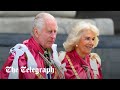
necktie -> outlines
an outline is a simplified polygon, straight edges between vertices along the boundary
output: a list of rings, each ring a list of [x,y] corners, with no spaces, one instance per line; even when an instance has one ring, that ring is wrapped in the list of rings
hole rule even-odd
[[[47,49],[44,53],[44,55],[50,62],[49,53],[48,55],[48,51]],[[50,73],[49,73],[47,74],[46,74],[48,79],[52,78],[50,77]],[[46,68],[49,68],[49,65],[46,63],[45,62]]]

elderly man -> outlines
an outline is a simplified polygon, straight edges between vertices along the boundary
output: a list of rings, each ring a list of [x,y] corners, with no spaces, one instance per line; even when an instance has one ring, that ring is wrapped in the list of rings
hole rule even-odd
[[[27,40],[24,41],[23,44],[18,44],[14,46],[14,47],[10,49],[10,55],[7,60],[5,64],[4,64],[0,73],[1,73],[1,79],[63,79],[64,77],[63,73],[62,72],[60,67],[61,65],[57,59],[57,56],[53,56],[58,54],[57,53],[53,55],[54,52],[56,48],[57,47],[52,47],[54,44],[56,38],[58,26],[57,25],[56,19],[51,15],[48,13],[41,13],[37,15],[34,20],[34,24],[32,32],[32,36]],[[54,51],[53,50],[54,48]]]

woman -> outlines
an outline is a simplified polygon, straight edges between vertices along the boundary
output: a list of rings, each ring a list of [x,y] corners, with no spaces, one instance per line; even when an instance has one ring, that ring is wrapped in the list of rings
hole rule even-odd
[[[67,79],[102,79],[101,64],[101,60],[99,56],[95,53],[91,53],[92,49],[96,47],[97,46],[99,41],[98,37],[99,35],[99,31],[97,27],[87,22],[83,22],[78,22],[75,26],[71,31],[67,39],[63,44],[64,47],[66,52],[60,52],[59,54],[59,58],[61,61],[61,62],[66,64],[65,69],[66,67],[66,71],[64,71],[65,77]]]

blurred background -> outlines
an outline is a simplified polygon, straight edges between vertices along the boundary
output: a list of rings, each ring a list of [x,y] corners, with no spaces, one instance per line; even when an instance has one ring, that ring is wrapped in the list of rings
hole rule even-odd
[[[120,79],[120,54],[119,56],[120,50],[120,11],[0,11],[0,69],[1,69],[6,60],[9,55],[9,49],[18,43],[22,43],[24,40],[29,38],[32,29],[34,17],[39,13],[42,12],[47,12],[53,15],[57,20],[59,28],[57,38],[55,43],[57,43],[58,47],[58,51],[63,51],[63,42],[65,41],[68,34],[74,24],[79,21],[85,20],[92,23],[98,27],[100,31],[100,38],[99,36],[100,41],[98,47],[97,47],[91,52],[95,52],[98,53],[101,58],[102,62],[102,66],[103,78],[106,79]]]

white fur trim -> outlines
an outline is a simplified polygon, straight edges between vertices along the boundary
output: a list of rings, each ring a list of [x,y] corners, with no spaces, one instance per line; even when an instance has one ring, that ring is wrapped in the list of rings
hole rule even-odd
[[[95,79],[99,78],[96,76],[99,74],[97,65],[97,61],[101,66],[101,60],[98,54],[96,53],[91,53],[90,56],[90,63],[92,70],[93,68],[94,75],[94,79]]]
[[[65,57],[66,53],[65,51],[60,51],[59,54],[59,59],[61,63]]]
[[[52,46],[53,54],[53,59],[54,61],[57,65],[58,66],[60,67],[61,66],[61,62],[59,61],[57,49],[57,44],[53,44]]]
[[[95,60],[95,58],[100,65],[101,65],[101,60],[98,54],[96,53],[92,53],[90,54],[91,60]]]

